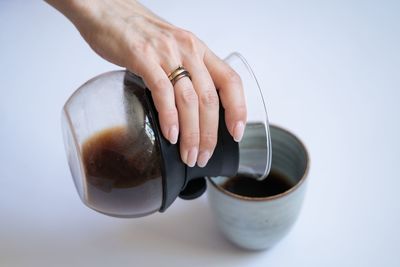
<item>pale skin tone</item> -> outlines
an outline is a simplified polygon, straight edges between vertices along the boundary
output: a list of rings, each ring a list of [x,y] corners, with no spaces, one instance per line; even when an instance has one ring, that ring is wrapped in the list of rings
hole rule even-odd
[[[205,166],[214,151],[217,141],[219,110],[219,99],[225,110],[225,118],[228,131],[236,141],[241,141],[246,121],[246,107],[242,84],[238,74],[212,52],[205,44],[192,33],[177,27],[165,21],[134,0],[45,0],[66,16],[76,27],[86,41],[96,53],[110,62],[125,68],[142,77],[151,92],[159,117],[160,125],[164,137],[174,144],[179,140],[180,152],[182,161],[192,168],[196,164],[201,167]],[[183,65],[191,75],[191,80],[186,77],[181,79],[173,86],[166,75],[176,69],[179,65]]]

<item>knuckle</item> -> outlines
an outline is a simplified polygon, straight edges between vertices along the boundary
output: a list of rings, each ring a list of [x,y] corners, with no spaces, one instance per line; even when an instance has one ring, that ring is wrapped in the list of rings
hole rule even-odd
[[[172,36],[168,33],[162,33],[159,37],[158,35],[157,45],[161,50],[165,50],[169,51],[169,52],[174,50],[176,46],[176,42]]]
[[[170,81],[166,79],[162,78],[155,80],[153,84],[151,89],[155,90],[159,93],[161,93],[165,91],[165,90],[171,86]]]
[[[234,110],[233,114],[233,118],[236,120],[242,120],[246,119],[247,115],[247,110],[245,104],[239,104],[241,105],[236,105],[233,110]]]
[[[177,32],[177,34],[179,38],[179,39],[187,41],[194,41],[195,37],[196,38],[194,34],[191,32],[183,29],[179,29]]]
[[[132,51],[128,56],[128,57],[124,59],[124,66],[126,67],[132,72],[140,75],[139,72],[140,66],[140,62],[136,56]]]
[[[165,52],[169,56],[174,54],[176,50],[176,46],[171,42],[168,42],[166,41],[162,43],[160,50]]]
[[[192,32],[184,30],[179,30],[178,33],[178,39],[183,43],[184,47],[190,51],[197,51],[200,43],[197,38]]]
[[[132,40],[132,38],[128,37],[127,37],[122,41],[126,43],[128,51],[130,55],[135,56],[142,50],[142,47],[143,43],[139,41]]]
[[[227,68],[223,74],[225,79],[228,83],[235,84],[242,84],[242,82],[241,78],[233,69],[229,68]]]
[[[131,41],[130,44],[130,48],[131,54],[136,55],[140,55],[143,57],[152,57],[150,56],[154,55],[154,49],[152,44],[143,40],[138,40],[134,41]]]
[[[182,134],[182,145],[186,147],[198,146],[199,144],[199,140],[200,136],[199,132],[193,131],[195,132],[183,133]]]
[[[247,109],[245,104],[241,104],[243,105],[239,105],[238,109],[239,115],[240,113],[243,117],[247,117]]]
[[[152,43],[148,42],[143,42],[145,43],[142,43],[140,49],[142,54],[145,56],[149,57],[153,55],[154,53],[154,49]]]
[[[219,105],[219,98],[215,90],[208,90],[206,91],[200,95],[200,99],[201,105],[205,106],[206,107],[213,108],[211,107],[217,108]]]
[[[216,133],[208,132],[204,132],[206,133],[202,133],[200,139],[201,137],[201,141],[200,142],[202,147],[208,148],[211,150],[213,150],[216,145],[217,141],[217,135]]]
[[[172,38],[171,35],[167,34],[169,33],[163,32],[158,36],[160,43],[167,45],[171,43],[172,42]]]
[[[181,91],[181,98],[184,104],[187,105],[193,105],[197,103],[198,101],[198,97],[196,93],[193,89],[189,88],[186,88]]]
[[[170,120],[173,119],[177,118],[178,113],[176,109],[174,108],[165,108],[160,111],[163,115],[164,116]]]

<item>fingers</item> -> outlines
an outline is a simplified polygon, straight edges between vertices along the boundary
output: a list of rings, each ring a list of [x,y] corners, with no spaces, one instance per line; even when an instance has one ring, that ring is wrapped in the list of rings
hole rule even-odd
[[[147,63],[145,68],[140,70],[140,74],[151,91],[154,103],[159,114],[159,119],[162,132],[165,138],[169,140],[172,144],[176,143],[179,135],[180,145],[180,152],[182,161],[192,168],[196,163],[198,156],[200,139],[199,120],[199,107],[197,94],[190,79],[185,77],[176,82],[174,87],[166,74],[174,68],[155,59],[154,63]],[[169,60],[172,62],[181,62],[171,59]],[[174,66],[180,65],[176,63]]]
[[[225,118],[227,127],[234,140],[238,142],[242,139],[245,127],[247,115],[246,104],[242,83],[239,75],[228,65],[209,50],[207,50],[204,58],[204,62],[211,76],[218,91],[221,102],[225,110]]]
[[[156,108],[158,112],[161,130],[165,138],[169,140],[172,144],[176,144],[178,139],[179,131],[179,126],[178,113],[176,107],[175,100],[174,89],[172,85],[165,72],[158,63],[147,63],[145,67],[140,74],[144,80],[147,86],[151,91],[152,97]]]
[[[199,148],[199,152],[197,162],[198,167],[204,167],[207,163],[214,151],[217,141],[219,113],[219,99],[214,84],[208,71],[202,60],[193,60],[184,63],[186,68],[191,74],[193,86],[198,96],[199,114],[200,141]]]
[[[205,166],[214,151],[217,142],[219,107],[219,99],[214,85],[206,67],[201,60],[185,62],[186,68],[192,75],[192,81],[186,77],[179,80],[175,85],[171,94],[171,89],[172,85],[167,76],[166,69],[174,69],[161,63],[161,68],[154,66],[147,71],[150,75],[148,85],[151,89],[154,102],[159,113],[160,123],[162,126],[163,135],[173,143],[177,141],[171,139],[171,134],[166,132],[174,125],[179,125],[180,147],[180,153],[183,162],[192,168],[196,164],[201,167]],[[175,116],[177,108],[178,123],[174,123],[175,119],[171,118],[170,114]],[[174,111],[170,113],[164,112],[169,109]],[[158,81],[155,79],[156,75],[160,77]],[[176,106],[175,110],[172,109],[172,105]],[[146,80],[147,77],[142,77]]]
[[[152,63],[148,63],[145,69],[140,74],[151,91],[155,106],[159,114],[160,125],[163,134],[171,143],[175,144],[180,136],[180,153],[183,162],[192,168],[196,163],[200,167],[204,167],[212,155],[216,146],[218,133],[219,109],[219,97],[224,107],[226,124],[229,132],[238,143],[242,138],[246,122],[246,106],[241,79],[233,69],[207,49],[204,58],[204,62],[200,59],[195,57],[182,62],[187,70],[191,73],[192,81],[187,77],[180,79],[173,87],[167,76],[166,69],[171,72],[171,68],[166,66],[157,60]],[[219,89],[219,96],[215,88]]]
[[[162,49],[165,53],[157,56],[150,62],[142,62],[144,67],[138,74],[142,77],[151,91],[155,106],[159,114],[160,125],[163,135],[173,144],[177,143],[179,137],[181,160],[192,168],[196,163],[200,167],[204,167],[211,157],[217,144],[219,115],[219,98],[225,110],[225,120],[229,132],[238,143],[242,138],[246,122],[246,107],[243,89],[240,78],[233,69],[207,49],[202,52],[182,53],[176,50],[176,46],[172,46],[168,49]],[[192,81],[187,77],[178,80],[173,87],[166,74],[172,71],[182,63],[191,75]],[[219,90],[219,97],[216,91]]]
[[[193,87],[192,83],[188,77],[184,77],[176,82],[175,87],[175,99],[179,114],[180,134],[180,150],[182,161],[192,168],[195,164],[198,156],[200,136],[199,125],[199,116],[198,97]]]

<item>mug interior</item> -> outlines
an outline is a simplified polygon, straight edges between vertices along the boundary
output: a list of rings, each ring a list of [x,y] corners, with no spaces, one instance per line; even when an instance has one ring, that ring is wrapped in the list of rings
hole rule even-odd
[[[222,187],[223,184],[232,178],[222,176],[209,178],[210,183],[224,193],[236,198],[251,200],[262,200],[278,198],[294,190],[306,179],[309,166],[309,158],[308,153],[303,143],[294,135],[288,131],[278,126],[270,125],[270,130],[272,145],[272,163],[271,172],[279,173],[287,178],[291,185],[289,189],[281,193],[264,197],[251,197],[239,195],[229,191]],[[256,140],[264,140],[261,138],[254,138],[253,141]]]

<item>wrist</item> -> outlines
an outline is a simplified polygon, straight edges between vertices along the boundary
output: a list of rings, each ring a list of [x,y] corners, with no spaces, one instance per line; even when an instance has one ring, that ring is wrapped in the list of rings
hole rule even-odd
[[[69,19],[72,23],[76,24],[80,21],[85,17],[90,17],[93,12],[97,7],[101,1],[89,0],[44,0],[56,9]]]

